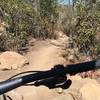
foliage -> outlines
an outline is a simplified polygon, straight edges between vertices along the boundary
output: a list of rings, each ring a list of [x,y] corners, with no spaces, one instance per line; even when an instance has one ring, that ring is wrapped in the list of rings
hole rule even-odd
[[[46,38],[53,37],[53,33],[54,27],[56,24],[56,16],[57,18],[56,8],[57,6],[55,0],[49,0],[49,2],[46,0],[39,0],[39,2],[36,1],[37,11],[36,11],[34,6],[33,5],[33,1],[31,0],[0,0],[0,8],[3,10],[4,14],[3,21],[7,24],[6,33],[6,43],[5,50],[16,49],[20,48],[26,45],[28,38],[28,36],[32,36],[36,38]]]
[[[58,13],[57,10],[57,0],[39,0],[39,5],[38,10],[39,14],[39,18],[38,21],[39,19],[38,25],[43,27],[41,27],[42,29],[42,33],[40,30],[40,34],[43,34],[44,32],[45,37],[48,37],[50,38],[55,35],[53,34],[57,24]]]
[[[96,37],[96,36],[100,34],[99,31],[100,33],[100,10],[98,10],[97,6],[98,2],[97,4],[87,5],[84,4],[80,2],[77,2],[75,7],[76,7],[77,14],[75,18],[76,20],[76,25],[74,27],[73,31],[72,36],[75,46],[79,48],[80,51],[90,55],[97,54],[98,54],[98,53],[100,49],[96,49],[100,47],[99,44],[100,38],[98,41]]]
[[[27,2],[26,2],[23,0],[0,0],[0,6],[2,9],[4,13],[4,16],[3,21],[6,22],[6,23],[8,26],[6,30],[6,39],[5,50],[11,50],[16,49],[17,51],[19,46],[20,47],[24,46],[27,41],[27,37],[25,36],[27,36],[29,31],[30,31],[30,27],[29,26],[33,24],[32,22],[34,21],[30,18],[33,18],[33,14],[31,14],[33,11],[32,5]]]
[[[58,26],[58,30],[63,31],[65,33],[69,34],[70,29],[73,24],[72,22],[73,16],[72,18],[73,14],[73,10],[71,9],[73,9],[71,5],[59,5],[59,13]]]

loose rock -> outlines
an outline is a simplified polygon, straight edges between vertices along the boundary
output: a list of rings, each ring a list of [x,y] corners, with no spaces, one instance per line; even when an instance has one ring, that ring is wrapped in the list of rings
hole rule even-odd
[[[29,63],[27,59],[23,56],[15,52],[11,51],[7,51],[3,53],[0,55],[0,69],[3,70],[7,69],[8,70],[13,69],[17,69],[21,67],[26,66],[24,65]]]

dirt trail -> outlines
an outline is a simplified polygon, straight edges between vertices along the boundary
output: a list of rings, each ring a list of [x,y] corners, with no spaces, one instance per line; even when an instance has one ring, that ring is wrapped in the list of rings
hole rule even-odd
[[[22,68],[17,70],[1,71],[0,72],[0,79],[5,79],[10,77],[11,76],[21,72],[26,71],[32,70],[33,71],[38,70],[42,71],[40,70],[48,70],[54,66],[55,65],[60,64],[64,64],[65,60],[62,56],[61,58],[61,53],[62,51],[60,46],[64,43],[60,42],[63,40],[60,39],[62,39],[62,37],[57,40],[48,40],[50,39],[44,40],[37,40],[31,45],[34,45],[30,47],[29,50],[25,56],[27,59],[28,57],[29,63],[30,64]],[[58,41],[60,40],[61,40],[61,41]]]
[[[30,47],[29,52],[25,55],[28,59],[29,61],[29,65],[17,70],[13,70],[2,72],[4,71],[0,71],[0,79],[6,79],[10,77],[11,76],[24,71],[33,70],[33,71],[38,70],[46,70],[51,69],[54,65],[59,64],[63,64],[65,61],[65,59],[61,57],[61,48],[59,48],[59,47],[52,44],[51,45],[51,40],[44,40],[46,41],[38,40],[40,41],[36,41],[34,44],[34,46]],[[36,100],[41,100],[41,97],[44,100],[48,100],[52,99],[58,95],[56,91],[54,90],[50,90],[46,87],[45,86],[33,87],[35,86],[29,87],[23,87],[25,86],[18,88],[15,90],[13,90],[18,92],[14,92],[14,96],[17,93],[19,97],[21,93],[25,99],[26,100],[33,100],[34,97],[35,99]],[[30,92],[28,93],[24,91],[26,91],[31,91],[31,94]],[[9,94],[9,95],[13,95],[11,94],[13,93]],[[45,94],[44,92],[45,89]]]
[[[38,70],[47,70],[53,67],[54,65],[59,64],[63,64],[65,63],[65,59],[62,57],[61,56],[62,49],[58,46],[63,46],[61,45],[65,43],[67,39],[65,36],[65,39],[62,43],[63,38],[59,38],[58,40],[47,40],[43,41],[43,40],[36,41],[32,44],[35,46],[30,47],[29,52],[25,55],[28,59],[30,64],[20,69],[16,70],[4,71],[0,71],[0,79],[5,79],[10,77],[11,76],[24,71],[33,70],[33,71]],[[61,94],[57,93],[59,92],[59,88],[57,89],[49,89],[48,87],[42,86],[34,87],[36,86],[29,86],[25,87],[23,86],[14,90],[8,94],[14,98],[13,100],[33,100],[34,97],[34,100],[41,100],[41,97],[44,100],[81,100],[78,95],[80,93],[76,93],[79,88],[83,86],[81,86],[84,81],[84,85],[86,81],[88,83],[88,79],[86,80],[81,79],[78,75],[78,78],[76,75],[76,79],[72,77],[72,81],[73,81],[70,88],[68,89],[62,90],[62,92]],[[93,88],[96,92],[97,93],[99,93],[99,85],[98,87],[94,87],[91,89],[90,90],[90,95],[93,95],[94,93],[95,92],[91,92]],[[85,88],[81,88],[82,95],[85,97],[84,91],[86,91],[89,89],[84,87]],[[98,83],[94,80],[89,82],[94,84],[89,84],[89,86],[92,85],[91,86]],[[86,99],[81,99],[84,100],[95,100],[93,99],[87,99],[89,98],[87,95]],[[74,99],[73,95],[79,98],[80,99]],[[18,97],[23,97],[23,99],[18,99]],[[97,98],[100,98],[99,94],[98,96],[97,94]],[[74,95],[73,92],[73,91],[75,91]],[[100,100],[100,99],[96,99],[96,100]],[[71,94],[72,92],[72,95],[69,94]]]
[[[45,43],[41,45],[40,43],[45,41],[37,41],[39,42],[34,45],[37,47],[32,47],[31,50],[26,54],[28,55],[24,55],[28,58],[29,62],[29,65],[26,66],[20,69],[16,70],[10,70],[4,71],[0,71],[0,79],[5,79],[10,77],[11,76],[24,71],[28,71],[33,70],[31,71],[42,70],[47,70],[54,66],[54,65],[59,64],[63,64],[64,62],[64,60],[61,56],[60,58],[60,53],[61,49],[57,47],[46,43],[45,45]]]
[[[46,42],[42,41],[38,41],[35,45],[35,46],[31,48],[30,52],[27,52],[29,53],[25,56],[29,59],[30,64],[28,68],[26,69],[35,70],[33,69],[38,70],[45,70],[49,69],[55,65],[58,64],[63,64],[65,60],[63,60],[65,59],[61,57],[61,48],[58,47],[51,44],[49,40],[45,41]]]
[[[51,40],[47,40],[43,41],[44,40],[38,40],[40,41],[36,41],[34,44],[34,46],[32,46],[29,50],[29,52],[25,55],[28,59],[29,61],[29,65],[26,66],[20,69],[16,70],[12,70],[3,72],[4,71],[0,72],[0,79],[3,79],[1,78],[5,79],[10,77],[11,76],[24,71],[33,70],[33,71],[38,70],[47,70],[51,69],[54,65],[58,64],[62,64],[66,61],[65,60],[62,56],[61,58],[61,53],[62,51],[60,47],[55,45],[51,43]],[[58,94],[54,91],[56,90],[50,90],[46,87],[44,86],[40,87],[42,86],[35,88],[37,87],[31,86],[33,87],[24,87],[16,89],[18,91],[14,93],[22,94],[21,93],[23,94],[24,92],[24,98],[26,98],[28,97],[26,96],[29,95],[33,95],[29,98],[28,99],[33,100],[32,99],[32,98],[34,95],[34,99],[36,96],[36,100],[41,100],[42,97],[43,99],[44,100],[49,100],[57,96]],[[28,91],[29,88],[29,91],[32,91],[32,93],[28,93],[24,91]],[[58,44],[62,44],[58,41],[58,42],[56,41]],[[45,94],[43,94],[43,93],[45,89]],[[37,95],[38,93],[38,97]],[[28,100],[26,99],[25,99],[26,100]]]

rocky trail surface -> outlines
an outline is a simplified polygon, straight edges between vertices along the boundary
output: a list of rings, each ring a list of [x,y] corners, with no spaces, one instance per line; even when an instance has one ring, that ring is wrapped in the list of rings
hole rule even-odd
[[[18,66],[14,67],[14,70],[12,66],[11,59],[12,61],[13,59],[13,62],[17,63],[19,65],[19,64],[16,60],[16,58],[18,59],[17,57],[13,58],[15,57],[11,57],[11,54],[8,52],[7,52],[4,54],[3,55],[4,57],[1,56],[1,62],[3,62],[4,63],[2,68],[6,69],[10,69],[8,70],[0,70],[0,80],[4,80],[7,79],[12,76],[18,73],[24,72],[27,71],[37,71],[48,70],[54,67],[54,65],[59,64],[64,64],[65,60],[62,56],[61,58],[61,53],[62,51],[60,47],[55,45],[53,44],[56,44],[55,42],[57,42],[57,45],[60,44],[61,46],[61,43],[54,40],[44,40],[46,41],[40,40],[36,40],[36,41],[31,43],[31,45],[34,45],[30,47],[27,53],[27,54],[23,55],[27,58],[29,62],[29,64],[27,64],[27,65],[23,67],[17,68]],[[39,100],[40,100],[42,96],[43,100],[47,100],[51,98],[54,98],[57,94],[58,93],[54,92],[53,91],[48,89],[47,87],[43,86],[37,87],[37,88],[33,86],[32,87],[28,86],[30,87],[21,87],[15,90],[8,93],[8,95],[11,95],[14,100],[16,100],[17,97],[17,100],[20,100],[22,97],[21,93],[22,95],[23,93],[23,96],[24,100],[29,100],[33,100],[32,97],[34,97],[34,100]],[[5,65],[4,67],[5,61],[6,63],[7,61],[6,66]],[[31,91],[31,93],[27,93],[29,92]],[[8,63],[10,64],[7,65],[7,63]],[[16,54],[12,52],[14,54],[14,55]],[[6,60],[4,59],[5,57],[6,59]],[[6,58],[5,56],[6,54]],[[10,58],[11,60],[9,60]],[[30,99],[29,98],[30,96]]]
[[[87,78],[85,79],[80,78],[82,77],[75,75],[77,76],[70,76],[67,78],[71,80],[71,86],[67,89],[56,88],[54,89],[49,89],[48,87],[44,86],[37,86],[39,87],[31,86],[23,86],[12,91],[6,94],[12,98],[12,100],[48,100],[100,100],[100,86],[99,84],[96,80]],[[46,41],[40,40],[36,40],[30,43],[34,46],[31,46],[27,53],[23,56],[26,57],[29,63],[23,67],[15,66],[15,63],[13,66],[11,65],[10,70],[0,71],[0,80],[3,80],[8,78],[11,76],[21,72],[28,71],[39,71],[51,69],[54,65],[59,64],[65,64],[66,62],[66,61],[62,56],[61,58],[61,54],[62,50],[61,47],[63,47],[68,39],[67,37],[63,35],[57,40],[44,40]],[[13,64],[13,63],[10,62],[10,64]],[[4,61],[2,60],[4,63],[5,61],[4,59]],[[17,63],[19,64],[18,61]]]
[[[65,60],[62,56],[61,58],[61,48],[51,44],[49,40],[45,40],[47,41],[38,41],[37,44],[35,44],[36,47],[35,48],[31,48],[30,52],[25,56],[29,59],[30,63],[30,65],[29,69],[34,70],[34,69],[37,70],[45,70],[49,69],[55,65],[58,64],[63,64]]]
[[[2,54],[1,53],[0,64],[1,62],[0,69],[13,69],[11,70],[0,71],[0,76],[1,80],[3,77],[5,80],[6,76],[8,79],[8,77],[13,75],[14,74],[19,73],[25,71],[34,70],[32,71],[37,70],[46,70],[51,69],[54,65],[59,64],[63,64],[65,63],[65,59],[61,56],[62,48],[60,47],[65,45],[64,44],[66,39],[67,41],[68,39],[65,35],[65,40],[64,41],[63,38],[64,37],[62,37],[57,40],[50,40],[48,39],[44,41],[45,40],[36,40],[32,39],[30,43],[31,46],[30,46],[28,52],[24,55],[23,59],[21,56],[20,58],[20,55],[13,52],[9,53],[10,52],[6,52]],[[26,63],[29,62],[29,64],[27,64],[27,65],[23,67],[22,64],[23,66],[25,62]],[[22,67],[18,67],[21,65]],[[62,43],[62,39],[63,41]],[[20,62],[22,63],[19,63]]]

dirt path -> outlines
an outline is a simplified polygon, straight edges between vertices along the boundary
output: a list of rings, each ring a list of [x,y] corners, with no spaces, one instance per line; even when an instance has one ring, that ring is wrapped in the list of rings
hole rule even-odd
[[[66,61],[65,60],[62,56],[61,58],[61,53],[62,51],[60,47],[55,45],[51,43],[51,40],[49,40],[41,41],[43,40],[39,41],[41,40],[37,41],[34,43],[34,47],[33,45],[29,50],[29,52],[25,55],[28,59],[29,61],[29,65],[17,70],[5,71],[6,72],[2,72],[4,71],[0,72],[1,76],[0,74],[0,79],[3,79],[1,78],[5,79],[10,77],[11,76],[24,71],[33,70],[33,71],[38,70],[47,70],[53,67],[54,65],[58,64],[62,64]],[[46,87],[45,86],[41,86],[36,88],[37,87],[31,86],[33,87],[24,87],[16,89],[18,94],[24,93],[24,96],[25,100],[32,100],[33,95],[35,99],[36,96],[36,99],[34,100],[41,100],[42,97],[43,100],[47,100],[52,99],[58,95],[56,91],[55,93],[55,90],[50,90]],[[32,93],[27,93],[27,91],[30,92],[28,91],[32,91]],[[28,97],[31,97],[27,99],[27,94],[28,95],[31,95],[29,96]],[[45,89],[45,94],[43,94],[43,93]],[[36,95],[38,94],[39,96]]]
[[[47,39],[49,40],[39,40],[35,41],[32,45],[33,45],[35,46],[31,46],[28,52],[25,56],[27,59],[28,57],[29,63],[30,64],[22,68],[17,70],[1,71],[0,72],[0,79],[6,79],[13,75],[14,75],[21,72],[26,71],[33,70],[31,71],[40,70],[47,70],[53,67],[54,65],[58,64],[62,64],[66,61],[65,60],[62,56],[61,58],[61,53],[62,51],[60,46],[59,48],[59,43],[60,45],[64,43],[59,42],[61,41],[55,40],[51,40]],[[55,45],[56,44],[58,45]]]
[[[56,40],[46,39],[48,40],[36,40],[32,39],[31,41],[31,45],[33,46],[29,47],[29,50],[25,56],[29,61],[29,65],[26,66],[16,70],[2,71],[0,71],[0,79],[3,79],[1,78],[5,79],[11,76],[17,74],[15,73],[19,73],[25,71],[34,70],[32,71],[37,70],[47,70],[51,68],[55,65],[60,64],[64,64],[65,62],[65,60],[62,56],[61,58],[62,46],[66,45],[67,41],[68,41],[68,37],[61,32],[57,33],[58,35],[58,39]]]
[[[60,46],[65,43],[61,42],[62,40],[62,38],[58,39],[60,40],[48,40],[42,41],[44,40],[35,41],[33,46],[29,49],[29,52],[25,55],[28,59],[30,64],[20,69],[16,70],[4,71],[0,71],[0,79],[5,79],[10,77],[11,76],[24,71],[33,70],[33,71],[38,70],[47,70],[53,67],[54,65],[59,64],[63,64],[65,63],[65,59],[61,57],[62,48],[58,46]],[[73,93],[71,96],[70,94],[74,92],[72,91],[75,91],[75,96],[78,95],[74,89],[78,88],[79,89],[83,83],[87,82],[88,83],[89,81],[88,80],[90,79],[85,80],[81,79],[82,78],[76,76],[76,78],[74,77],[71,78],[73,82],[72,83],[70,88],[68,89],[62,90],[62,92],[61,94],[57,93],[59,92],[59,89],[49,89],[48,87],[42,86],[34,87],[36,86],[29,86],[25,87],[23,86],[12,91],[10,95],[9,93],[10,97],[12,95],[14,98],[18,98],[13,100],[23,100],[21,99],[17,99],[19,98],[17,97],[23,96],[23,99],[24,100],[33,100],[34,97],[34,100],[41,100],[41,97],[44,100],[75,100],[79,100],[81,99],[75,99],[71,97],[73,97]],[[92,89],[95,89],[96,93],[100,93],[97,91],[100,91],[98,88],[100,87],[98,85],[98,87],[90,89],[90,92],[94,90]],[[90,83],[96,84],[94,83],[97,81],[93,80],[90,80]],[[84,89],[83,87],[81,90],[83,94],[84,98],[85,97],[84,93],[82,89]],[[87,99],[89,98],[87,95],[86,100],[95,100],[93,99]],[[91,92],[90,95],[91,95],[95,94],[94,93],[93,91],[93,94]],[[100,97],[98,94],[98,98]],[[96,100],[100,100],[100,99],[96,99]],[[16,93],[17,95],[17,96],[15,95]],[[81,96],[77,97],[79,98]],[[84,88],[87,89],[89,88]],[[86,89],[85,91],[87,91]],[[90,85],[92,84],[89,84]]]
[[[28,68],[26,69],[35,70],[33,69],[38,70],[45,70],[49,69],[55,65],[58,64],[63,64],[65,60],[63,60],[65,59],[61,57],[61,48],[60,48],[56,46],[51,44],[49,40],[45,41],[46,42],[42,41],[38,41],[35,45],[35,46],[31,48],[30,52],[27,52],[29,53],[25,56],[29,59],[30,64]]]

